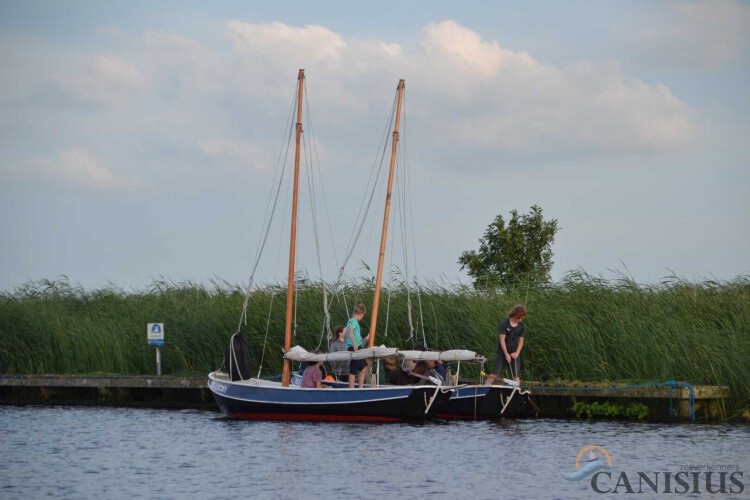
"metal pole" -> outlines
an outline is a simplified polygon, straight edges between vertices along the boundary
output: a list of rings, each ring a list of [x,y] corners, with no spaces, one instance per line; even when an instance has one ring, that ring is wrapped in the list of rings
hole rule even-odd
[[[159,347],[156,347],[156,362],[157,372],[157,376],[161,376],[161,360],[160,351]]]

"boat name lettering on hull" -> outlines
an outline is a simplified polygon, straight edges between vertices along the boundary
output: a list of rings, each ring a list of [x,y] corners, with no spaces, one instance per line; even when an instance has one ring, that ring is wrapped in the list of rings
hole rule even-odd
[[[224,394],[225,394],[227,390],[227,386],[218,383],[214,381],[210,381],[208,385],[211,390]]]

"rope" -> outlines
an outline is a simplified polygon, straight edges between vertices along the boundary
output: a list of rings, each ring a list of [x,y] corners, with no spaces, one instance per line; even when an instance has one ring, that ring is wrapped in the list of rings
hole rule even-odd
[[[262,352],[259,366],[257,378],[260,378],[263,366],[264,359],[268,334],[270,326],[270,322],[273,305],[275,294],[272,292],[271,297],[269,312],[267,318],[267,322],[265,332]]]
[[[329,345],[332,337],[330,329],[330,318],[328,308],[328,303],[327,288],[325,284],[320,248],[320,241],[318,228],[315,187],[314,178],[312,172],[312,160],[310,157],[310,149],[308,149],[306,139],[302,140],[303,145],[305,165],[307,174],[306,179],[308,187],[310,207],[311,213],[315,247],[319,273],[323,296],[323,304],[324,318],[319,341],[315,349],[319,349],[323,339],[324,334],[328,331]]]
[[[395,206],[397,215],[394,219],[394,226],[399,223],[401,250],[404,267],[404,280],[407,297],[407,315],[409,330],[409,339],[413,337],[414,333],[409,273],[409,262],[407,244],[407,234],[408,230],[406,220],[406,200],[405,175],[400,175],[400,167],[404,162],[397,162],[396,167],[396,201]],[[395,241],[391,248],[395,248]]]
[[[379,155],[377,155],[373,163],[368,181],[364,191],[367,192],[372,182],[372,187],[369,197],[363,198],[355,220],[355,225],[353,233],[347,248],[347,252],[340,269],[340,276],[342,275],[347,264],[353,254],[354,250],[363,230],[376,190],[382,171],[387,150],[387,139],[390,134],[391,128],[395,114],[397,102],[397,94],[393,101],[391,113],[381,140],[382,149]],[[378,156],[380,159],[376,172],[375,166],[378,162]],[[367,200],[366,206],[364,201]]]
[[[441,384],[437,384],[435,391],[430,399],[429,403],[426,408],[424,414],[428,414],[429,411],[436,398],[438,393],[441,389]]]
[[[307,80],[305,80],[305,94],[306,114],[311,138],[314,163],[318,177],[318,181],[320,185],[321,192],[328,225],[330,240],[335,241],[330,220],[330,214],[327,203],[320,165],[318,152],[317,151],[317,144],[312,123],[313,124],[311,107],[308,101],[309,92],[307,92],[306,86]],[[335,243],[332,247],[335,261],[337,268],[340,268]]]
[[[230,380],[232,375],[232,361],[234,361],[234,364],[237,368],[237,372],[243,382],[244,380],[240,367],[239,363],[237,362],[235,349],[234,346],[234,339],[239,333],[238,331],[231,336],[230,341],[230,366],[229,368]]]
[[[313,173],[314,165],[312,157],[312,148],[308,148],[306,139],[303,135],[303,142],[304,156],[307,175],[307,180],[313,227],[314,239],[320,279],[323,293],[323,304],[324,318],[319,341],[316,347],[316,350],[320,348],[324,334],[327,333],[329,347],[333,335],[331,331],[327,289],[325,282],[320,247],[320,240],[318,228],[317,205],[315,182],[315,178]],[[310,117],[309,104],[306,99],[307,107],[307,124],[312,135],[311,115]],[[311,135],[311,141],[316,149],[315,140]],[[321,181],[321,191],[323,192],[323,185]],[[330,217],[329,220],[329,231],[330,229]],[[335,244],[334,246],[334,256],[335,254]]]
[[[392,290],[392,286],[391,279],[389,279],[388,284],[387,294],[386,315],[384,327],[384,337],[388,337],[388,330],[390,315],[390,309]]]
[[[335,297],[341,295],[347,317],[350,317],[348,305],[346,298],[346,288],[342,281],[348,264],[359,241],[369,214],[383,168],[385,156],[387,151],[388,139],[395,114],[397,101],[397,93],[393,101],[390,117],[386,123],[370,173],[364,192],[370,195],[363,197],[358,210],[353,230],[348,243],[344,259],[339,267],[339,271],[333,287]],[[330,301],[325,313],[330,314]],[[334,255],[338,266],[338,260],[334,246]],[[354,303],[357,304],[358,291]],[[331,339],[333,334],[329,334]]]
[[[247,324],[247,309],[251,292],[254,282],[254,277],[267,242],[273,220],[275,215],[284,176],[286,169],[288,156],[291,143],[292,131],[291,122],[294,108],[297,98],[295,93],[289,113],[286,125],[288,131],[286,150],[284,154],[284,162],[281,161],[282,154],[285,150],[283,144],[284,142],[282,138],[282,146],[278,156],[276,169],[272,183],[273,187],[278,176],[278,184],[274,197],[272,189],[269,193],[269,196],[264,217],[264,223],[261,233],[263,235],[256,250],[256,257],[246,290],[237,331],[241,329],[243,321]],[[281,173],[278,172],[281,165]]]

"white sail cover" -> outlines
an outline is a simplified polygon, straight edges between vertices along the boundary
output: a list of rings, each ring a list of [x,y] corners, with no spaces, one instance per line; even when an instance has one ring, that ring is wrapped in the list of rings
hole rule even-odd
[[[399,353],[404,359],[418,361],[422,360],[433,361],[481,361],[482,357],[475,352],[467,350],[454,349],[440,352],[438,351],[417,351],[415,350],[399,351]]]
[[[284,355],[285,359],[302,362],[335,361],[345,361],[375,358],[382,358],[392,356],[397,356],[399,352],[396,348],[389,348],[384,346],[360,349],[356,352],[344,351],[317,354],[309,352],[300,346],[294,346]]]

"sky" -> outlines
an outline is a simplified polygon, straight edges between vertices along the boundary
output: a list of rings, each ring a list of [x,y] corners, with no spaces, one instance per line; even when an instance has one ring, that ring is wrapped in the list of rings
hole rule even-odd
[[[690,280],[729,279],[750,272],[749,171],[750,97],[750,3],[727,0],[674,2],[638,1],[504,2],[456,1],[118,2],[3,1],[0,8],[0,289],[11,290],[28,281],[64,276],[85,287],[145,288],[154,280],[245,283],[253,269],[269,199],[284,156],[298,69],[305,68],[306,88],[303,165],[301,184],[298,271],[334,280],[347,250],[381,144],[399,78],[407,80],[396,198],[386,262],[389,276],[406,272],[425,280],[470,281],[456,262],[462,251],[473,249],[493,217],[537,205],[561,227],[554,245],[554,280],[577,268],[604,277],[623,273],[647,284],[673,274]],[[275,218],[255,276],[261,282],[285,281],[288,255],[289,175],[282,182]],[[345,273],[349,278],[369,277],[376,264],[384,196],[381,183]]]

